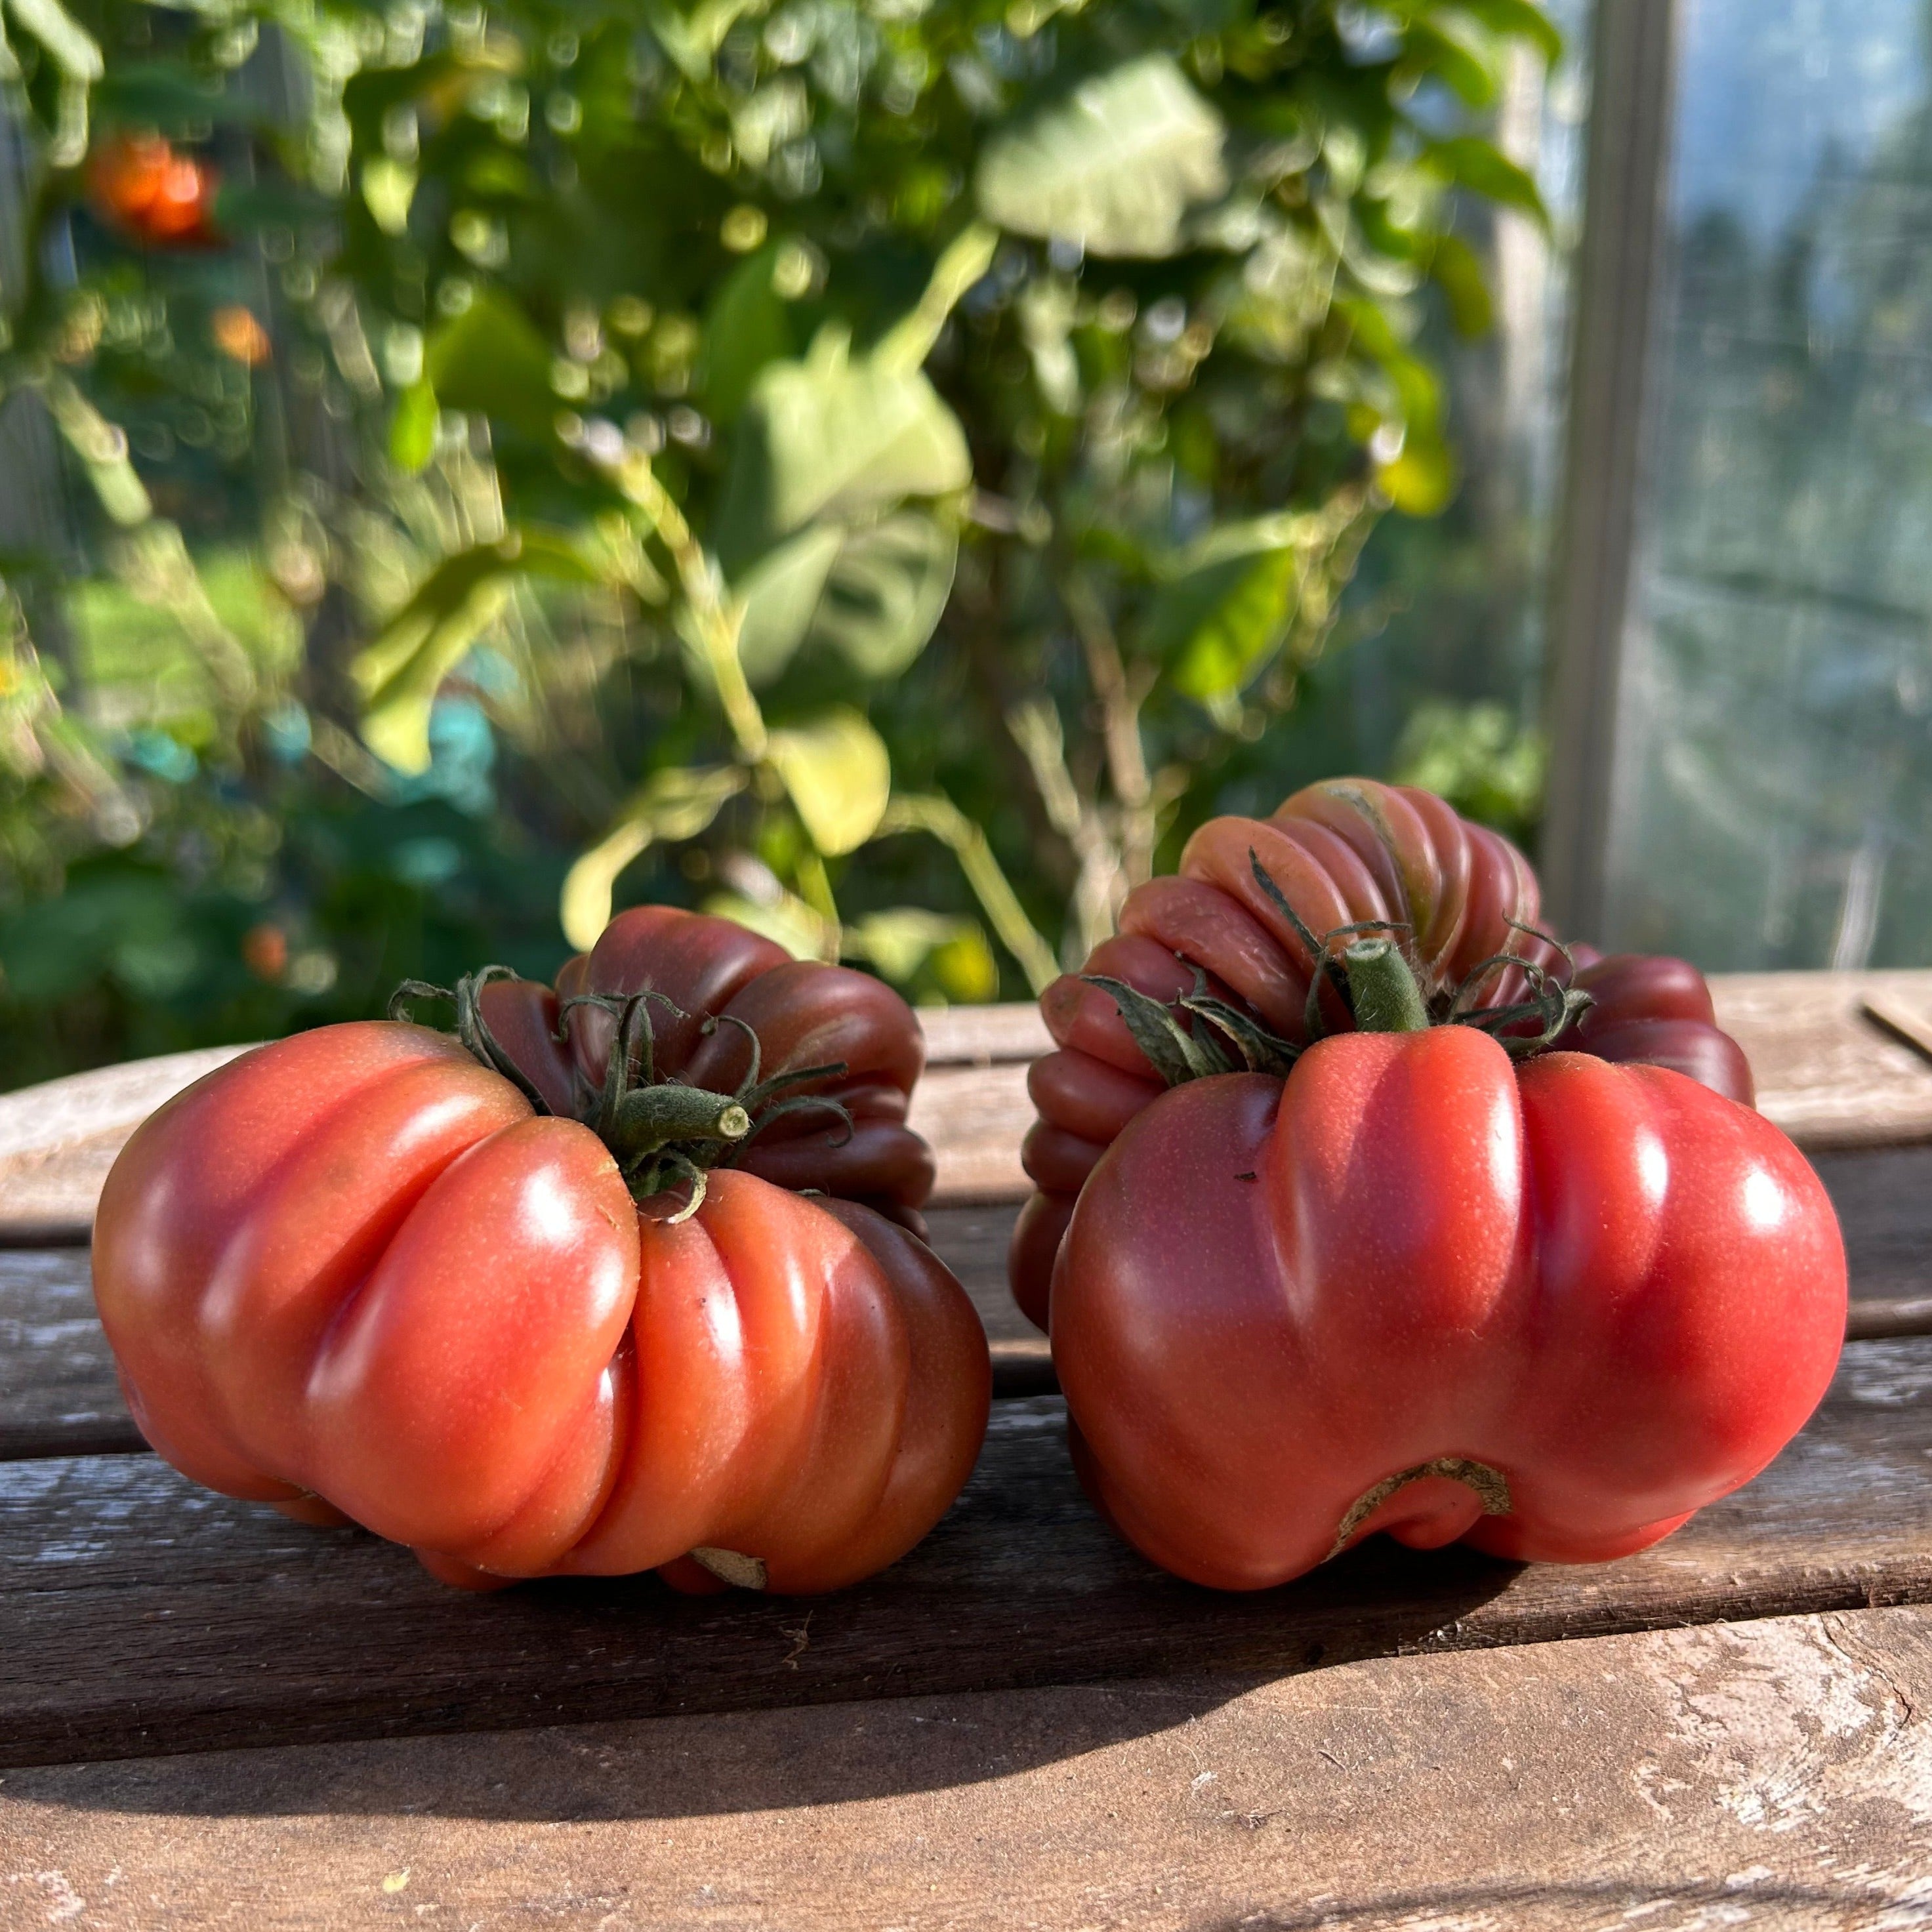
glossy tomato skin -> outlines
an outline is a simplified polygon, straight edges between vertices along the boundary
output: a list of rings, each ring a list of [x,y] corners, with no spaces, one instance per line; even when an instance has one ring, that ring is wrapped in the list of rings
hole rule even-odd
[[[1558,1043],[1616,1062],[1666,1065],[1747,1106],[1754,1098],[1750,1068],[1738,1046],[1718,1028],[1704,977],[1684,961],[1574,949],[1575,971],[1556,946],[1538,936],[1540,892],[1528,862],[1505,840],[1421,790],[1349,778],[1318,783],[1292,795],[1266,820],[1229,817],[1208,821],[1187,842],[1177,877],[1151,879],[1128,896],[1118,935],[1098,946],[1078,975],[1065,975],[1042,995],[1042,1011],[1058,1050],[1036,1062],[1029,1084],[1040,1120],[1022,1155],[1043,1203],[1024,1216],[1009,1256],[1009,1276],[1016,1302],[1044,1328],[1054,1252],[1046,1230],[1065,1224],[1085,1176],[1127,1120],[1165,1090],[1096,974],[1118,979],[1165,1004],[1203,989],[1246,1012],[1286,1042],[1304,1044],[1312,957],[1300,932],[1252,871],[1257,860],[1307,930],[1317,936],[1360,922],[1395,922],[1429,998],[1483,1011],[1521,1001],[1528,982],[1517,968],[1482,968],[1511,954],[1589,992],[1595,1004]],[[1324,988],[1320,1001],[1323,1030],[1346,1030],[1353,1023],[1338,997]]]
[[[1844,1330],[1846,1267],[1834,1216],[1814,1173],[1786,1139],[1756,1114],[1669,1070],[1555,1052],[1516,1070],[1496,1042],[1472,1028],[1443,1028],[1415,1035],[1339,1035],[1310,1049],[1285,1084],[1260,1075],[1221,1076],[1180,1086],[1142,1112],[1096,1166],[1060,1251],[1051,1305],[1054,1354],[1096,1500],[1144,1553],[1183,1577],[1223,1588],[1262,1588],[1304,1573],[1347,1543],[1383,1529],[1420,1548],[1458,1540],[1522,1560],[1600,1562],[1643,1547],[1758,1472],[1802,1424],[1828,1384]],[[1449,1474],[1423,1474],[1350,1519],[1382,1484],[1443,1461],[1493,1471],[1507,1486],[1507,1512],[1487,1514],[1481,1490]]]
[[[694,1547],[724,1549],[762,1562],[774,1589],[836,1588],[896,1558],[938,1520],[968,1473],[986,1424],[990,1378],[982,1332],[963,1290],[921,1242],[860,1204],[802,1198],[746,1172],[716,1172],[698,1215],[671,1226],[676,1197],[635,1204],[602,1142],[577,1121],[536,1114],[516,1088],[444,1036],[414,1026],[373,1023],[318,1029],[245,1055],[193,1087],[142,1124],[110,1174],[96,1226],[95,1296],[136,1419],[157,1450],[198,1481],[312,1520],[351,1520],[415,1547],[434,1574],[475,1587],[553,1572],[608,1574],[674,1564]]]

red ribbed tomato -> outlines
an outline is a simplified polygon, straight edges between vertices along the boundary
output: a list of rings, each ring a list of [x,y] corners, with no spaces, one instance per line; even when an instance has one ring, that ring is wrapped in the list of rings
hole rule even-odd
[[[1013,1294],[1025,1314],[1046,1329],[1052,1264],[1081,1188],[1106,1147],[1166,1086],[1100,976],[1172,1004],[1201,991],[1228,1016],[1240,1016],[1292,1049],[1308,1042],[1315,941],[1352,928],[1399,926],[1432,1012],[1494,1016],[1526,1000],[1532,967],[1568,988],[1573,969],[1556,947],[1535,934],[1540,897],[1529,864],[1501,835],[1462,819],[1440,798],[1416,789],[1348,778],[1314,784],[1293,795],[1266,821],[1227,817],[1208,822],[1187,842],[1178,876],[1150,880],[1128,896],[1118,936],[1096,948],[1080,974],[1058,980],[1042,998],[1043,1016],[1060,1050],[1035,1063],[1028,1083],[1039,1115],[1022,1154],[1037,1190],[1022,1213],[1009,1262]],[[1754,1097],[1748,1065],[1738,1046],[1718,1028],[1703,977],[1684,962],[1576,950],[1574,985],[1594,1003],[1566,1028],[1561,1044],[1611,1060],[1669,1066],[1748,1106]],[[1339,1032],[1354,1023],[1337,988],[1325,984],[1318,992],[1319,1024]],[[1193,1030],[1210,1042],[1217,1030],[1203,1020]]]
[[[988,1411],[985,1337],[960,1286],[920,1240],[859,1197],[909,1220],[931,1183],[930,1157],[903,1120],[922,1053],[910,1011],[880,983],[836,968],[800,964],[728,922],[648,908],[616,920],[591,955],[566,968],[563,994],[492,973],[458,988],[458,1038],[398,1021],[323,1028],[249,1053],[194,1086],[143,1124],[115,1165],[100,1203],[93,1255],[97,1298],[134,1416],[156,1449],[196,1480],[315,1521],[351,1520],[413,1547],[435,1575],[475,1588],[542,1574],[622,1574],[657,1566],[682,1588],[724,1580],[794,1592],[835,1588],[893,1562],[937,1522],[971,1470]]]
[[[1096,1159],[1059,1251],[1051,1297],[1052,1347],[1083,1479],[1099,1505],[1143,1553],[1185,1578],[1226,1588],[1262,1588],[1299,1574],[1376,1531],[1425,1549],[1461,1539],[1508,1558],[1594,1562],[1642,1548],[1758,1472],[1802,1424],[1828,1384],[1844,1330],[1846,1269],[1838,1226],[1820,1181],[1788,1139],[1756,1112],[1670,1069],[1549,1051],[1515,1064],[1500,1041],[1474,1024],[1432,1024],[1400,949],[1384,938],[1355,941],[1344,952],[1356,1026],[1310,1046],[1286,1074],[1205,1074],[1150,1097]]]

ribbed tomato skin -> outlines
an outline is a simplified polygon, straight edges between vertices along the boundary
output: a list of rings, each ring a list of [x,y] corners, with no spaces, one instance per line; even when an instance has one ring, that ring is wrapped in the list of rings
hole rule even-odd
[[[718,1548],[760,1562],[771,1588],[811,1592],[849,1583],[897,1558],[938,1521],[970,1472],[987,1417],[991,1378],[983,1332],[964,1291],[920,1240],[862,1204],[799,1195],[748,1171],[714,1170],[696,1216],[673,1224],[679,1196],[634,1204],[611,1155],[588,1126],[536,1112],[516,1088],[446,1036],[408,1024],[362,1023],[318,1029],[246,1054],[176,1097],[137,1130],[110,1174],[96,1222],[94,1293],[134,1417],[160,1454],[207,1486],[317,1521],[351,1520],[415,1548],[435,1575],[473,1588],[545,1574],[619,1574],[658,1566],[689,1583],[688,1551]]]
[[[1498,833],[1462,818],[1442,800],[1420,790],[1354,778],[1322,782],[1294,794],[1268,820],[1219,818],[1196,831],[1182,854],[1178,875],[1149,880],[1127,897],[1117,936],[1097,947],[1078,974],[1064,975],[1042,995],[1042,1011],[1058,1050],[1034,1064],[1029,1084],[1039,1118],[1022,1156],[1039,1192],[1023,1216],[1009,1257],[1010,1282],[1021,1310],[1044,1329],[1056,1241],[1088,1172],[1126,1123],[1164,1090],[1106,991],[1088,982],[1090,975],[1111,976],[1164,1003],[1194,992],[1199,973],[1209,992],[1250,1012],[1272,1032],[1297,1046],[1305,1042],[1312,953],[1253,869],[1257,860],[1307,930],[1317,937],[1363,922],[1395,922],[1430,998],[1468,986],[1467,1006],[1491,1011],[1524,998],[1525,974],[1507,966],[1470,981],[1486,962],[1515,954],[1590,993],[1595,1004],[1561,1043],[1613,1061],[1666,1065],[1747,1106],[1754,1098],[1750,1068],[1738,1045],[1718,1028],[1704,977],[1684,961],[1574,948],[1576,970],[1533,932],[1540,920],[1540,890],[1528,862]],[[1340,1000],[1324,990],[1321,1021],[1331,1031],[1352,1024]]]
[[[1762,1117],[1672,1070],[1558,1052],[1516,1068],[1494,1040],[1471,1028],[1340,1036],[1312,1046],[1286,1078],[1225,1075],[1179,1086],[1142,1110],[1100,1158],[1059,1250],[1050,1310],[1053,1352],[1089,1488],[1106,1514],[1147,1556],[1180,1576],[1221,1588],[1260,1588],[1304,1573],[1359,1537],[1382,1530],[1420,1548],[1458,1540],[1521,1560],[1600,1562],[1646,1546],[1757,1473],[1804,1424],[1828,1384],[1844,1333],[1846,1259],[1832,1208],[1803,1156]],[[1503,1489],[1425,1472],[1364,1510],[1384,1484],[1442,1464],[1492,1472]]]

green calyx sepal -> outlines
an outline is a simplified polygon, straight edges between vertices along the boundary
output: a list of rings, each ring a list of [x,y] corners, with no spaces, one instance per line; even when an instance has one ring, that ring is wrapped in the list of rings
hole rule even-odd
[[[609,1012],[616,1021],[603,1083],[592,1087],[573,1063],[573,1118],[597,1133],[614,1156],[634,1198],[641,1204],[679,1185],[689,1186],[688,1200],[668,1220],[679,1223],[696,1214],[705,1198],[709,1171],[734,1162],[773,1120],[808,1108],[834,1114],[851,1137],[851,1117],[842,1103],[826,1096],[800,1094],[779,1098],[790,1088],[842,1076],[848,1070],[843,1061],[798,1069],[760,1079],[762,1051],[757,1033],[735,1016],[705,1018],[700,1031],[709,1036],[722,1023],[738,1028],[749,1044],[749,1069],[734,1093],[720,1094],[656,1074],[649,1009],[656,1004],[680,1022],[692,1016],[662,994],[648,990],[632,995],[583,994],[560,1001],[556,1043],[568,1046],[578,1012],[590,1006]],[[389,1002],[389,1018],[404,1021],[418,999],[447,1000],[455,1006],[457,1040],[482,1064],[511,1081],[540,1114],[555,1112],[490,1028],[482,1008],[482,990],[494,981],[518,978],[508,968],[490,965],[447,989],[413,980],[403,983]]]
[[[1442,1024],[1462,1024],[1489,1033],[1513,1059],[1524,1060],[1550,1048],[1594,1002],[1540,964],[1519,954],[1501,953],[1480,962],[1452,992],[1431,1001],[1424,992],[1424,977],[1410,955],[1411,928],[1400,921],[1358,921],[1318,936],[1310,929],[1251,849],[1250,865],[1259,886],[1302,940],[1312,967],[1304,1016],[1311,1045],[1329,1032],[1321,994],[1325,985],[1348,1011],[1355,1032],[1416,1033]],[[1272,1034],[1249,1012],[1208,993],[1206,972],[1196,964],[1194,991],[1166,1004],[1109,975],[1084,975],[1084,982],[1108,992],[1148,1063],[1169,1088],[1213,1075],[1245,1070],[1286,1077],[1305,1048]],[[1523,973],[1528,998],[1504,1006],[1478,1010],[1472,1003],[1485,980],[1510,967]],[[1511,928],[1553,946],[1574,969],[1570,950],[1550,936],[1511,920]],[[1534,1036],[1506,1030],[1532,1019],[1540,1023]]]

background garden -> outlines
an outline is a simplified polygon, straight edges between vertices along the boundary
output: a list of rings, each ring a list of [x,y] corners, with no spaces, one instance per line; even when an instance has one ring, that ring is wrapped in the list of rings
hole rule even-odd
[[[830,0],[157,5],[0,0],[8,98],[0,194],[0,1082],[379,1011],[395,981],[499,960],[545,976],[618,905],[656,898],[728,912],[803,952],[865,963],[922,1001],[1024,998],[1105,933],[1122,896],[1215,812],[1264,809],[1310,777],[1364,768],[1429,784],[1519,838],[1533,838],[1541,792],[1538,641],[1564,228],[1576,123],[1555,26],[1526,0],[1252,5],[1240,0]]]

